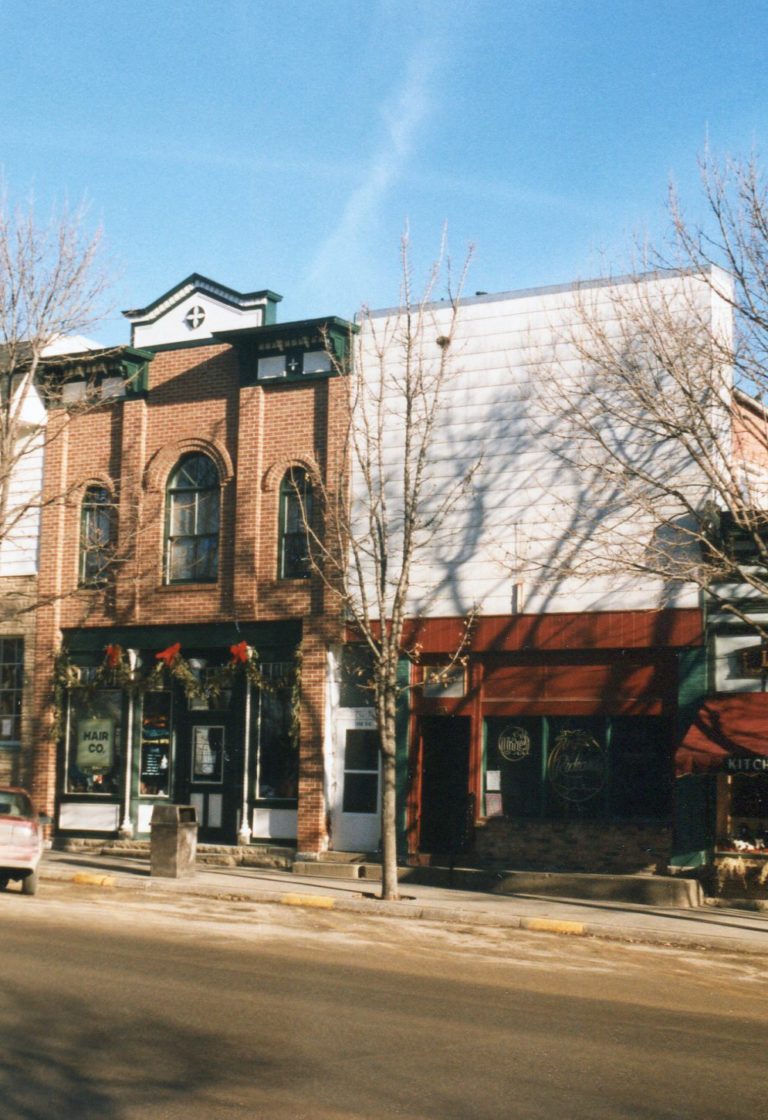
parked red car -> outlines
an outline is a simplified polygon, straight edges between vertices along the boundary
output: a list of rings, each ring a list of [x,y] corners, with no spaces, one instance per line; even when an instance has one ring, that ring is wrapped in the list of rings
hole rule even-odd
[[[11,880],[20,881],[22,892],[27,895],[34,895],[37,889],[38,877],[38,866],[41,858],[43,845],[43,834],[39,818],[26,791],[13,787],[0,787],[0,890],[5,890]]]

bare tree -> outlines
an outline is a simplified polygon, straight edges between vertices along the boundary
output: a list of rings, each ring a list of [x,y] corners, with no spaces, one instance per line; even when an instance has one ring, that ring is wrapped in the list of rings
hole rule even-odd
[[[7,570],[13,570],[14,549],[21,553],[33,543],[42,502],[42,458],[47,442],[62,435],[63,425],[46,425],[47,406],[61,394],[61,379],[52,380],[46,376],[46,357],[74,346],[66,340],[94,323],[107,282],[98,264],[99,233],[88,233],[84,209],[56,209],[47,221],[40,221],[31,202],[25,207],[12,207],[5,192],[0,197],[0,548]],[[12,605],[5,603],[6,615]]]
[[[546,358],[549,380],[543,394],[546,436],[564,468],[580,485],[553,499],[569,526],[568,541],[548,560],[552,576],[563,579],[625,574],[657,582],[660,606],[688,588],[700,589],[719,607],[742,620],[766,640],[768,632],[749,609],[749,596],[768,594],[768,202],[765,178],[755,161],[716,162],[708,153],[700,163],[706,214],[700,223],[688,220],[673,192],[670,205],[671,228],[668,245],[647,255],[631,275],[583,285],[574,294],[574,317]]]
[[[334,490],[320,482],[325,513],[323,531],[310,527],[311,564],[339,601],[354,637],[366,651],[370,672],[362,683],[369,689],[379,731],[382,766],[381,826],[383,867],[382,898],[398,898],[396,804],[396,720],[398,699],[403,691],[397,670],[402,659],[419,660],[419,650],[407,642],[414,567],[443,532],[450,532],[450,514],[471,483],[479,460],[448,479],[436,480],[431,473],[435,439],[445,395],[453,376],[451,349],[459,316],[459,299],[469,256],[453,289],[449,262],[443,247],[421,294],[414,296],[408,238],[401,242],[402,288],[399,308],[377,316],[364,307],[358,319],[359,331],[351,341],[351,360],[343,371],[348,392],[345,430]],[[457,633],[454,659],[460,657],[466,641],[466,626]],[[432,302],[443,284],[447,296],[441,303]]]

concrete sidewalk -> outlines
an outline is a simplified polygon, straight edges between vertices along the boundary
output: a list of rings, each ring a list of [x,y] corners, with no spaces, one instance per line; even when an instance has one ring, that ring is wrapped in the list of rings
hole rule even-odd
[[[709,906],[680,909],[584,899],[549,898],[530,894],[500,894],[402,882],[400,902],[384,902],[377,898],[378,883],[303,877],[287,872],[263,868],[198,866],[194,877],[179,879],[151,878],[148,861],[89,854],[47,851],[39,868],[42,881],[63,881],[85,886],[220,899],[313,907],[407,919],[417,919],[483,926],[489,925],[579,936],[591,936],[620,941],[755,954],[768,949],[768,912]]]

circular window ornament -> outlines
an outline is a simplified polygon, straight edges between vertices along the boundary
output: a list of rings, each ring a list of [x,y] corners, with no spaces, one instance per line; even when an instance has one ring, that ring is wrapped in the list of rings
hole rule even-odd
[[[206,316],[204,308],[199,305],[192,306],[185,316],[184,321],[190,330],[195,330],[202,326],[205,320]]]
[[[512,762],[524,760],[530,756],[531,750],[531,743],[529,734],[525,729],[517,726],[509,726],[504,728],[499,735],[497,744],[499,753],[505,760]]]
[[[558,736],[548,762],[548,776],[553,789],[562,800],[572,803],[585,803],[597,796],[605,786],[605,763],[603,749],[593,736],[580,729],[562,731]]]

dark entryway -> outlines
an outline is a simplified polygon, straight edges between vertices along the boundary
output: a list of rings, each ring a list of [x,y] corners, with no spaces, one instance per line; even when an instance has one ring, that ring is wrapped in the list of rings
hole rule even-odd
[[[177,799],[196,807],[199,826],[199,838],[205,842],[234,843],[236,838],[238,809],[242,784],[242,732],[238,721],[228,712],[192,711],[184,714],[179,731]]]
[[[419,847],[421,851],[448,853],[464,850],[468,845],[470,824],[468,787],[469,773],[470,719],[466,717],[423,717],[420,722],[421,736],[421,789]]]

